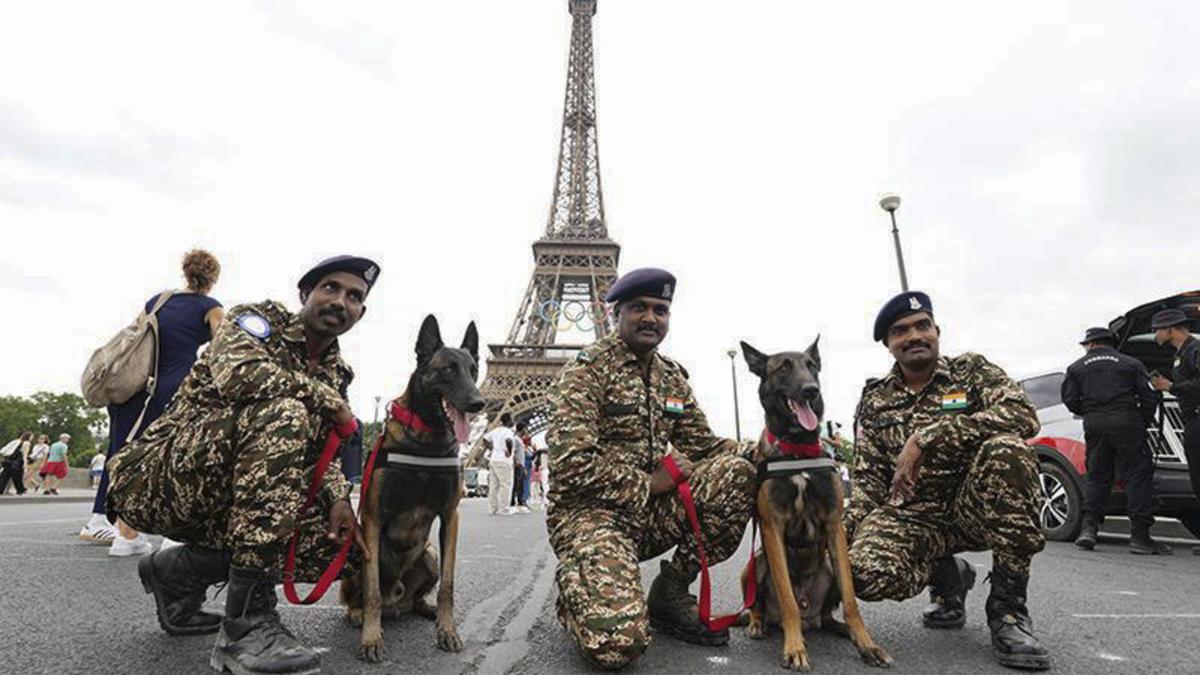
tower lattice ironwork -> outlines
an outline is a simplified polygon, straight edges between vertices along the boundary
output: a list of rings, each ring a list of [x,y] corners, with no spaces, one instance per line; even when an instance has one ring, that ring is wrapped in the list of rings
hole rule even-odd
[[[620,246],[608,237],[601,187],[597,133],[592,28],[597,0],[568,0],[572,23],[561,140],[552,202],[544,236],[532,245],[535,268],[504,344],[490,344],[486,378],[481,391],[488,400],[489,427],[495,424],[503,412],[511,413],[515,421],[527,421],[533,434],[547,425],[545,393],[562,367],[586,342],[612,331],[612,320],[602,297],[617,276]],[[470,460],[478,460],[482,448],[474,447]]]

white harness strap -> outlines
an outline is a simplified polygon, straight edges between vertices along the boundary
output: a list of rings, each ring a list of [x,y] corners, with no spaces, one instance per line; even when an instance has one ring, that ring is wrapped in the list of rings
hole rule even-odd
[[[400,453],[387,453],[386,458],[387,464],[392,465],[414,466],[428,468],[453,469],[458,470],[461,465],[459,457],[425,457]]]

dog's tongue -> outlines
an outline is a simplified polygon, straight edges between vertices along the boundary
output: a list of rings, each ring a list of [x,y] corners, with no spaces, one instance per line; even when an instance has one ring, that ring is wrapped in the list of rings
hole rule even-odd
[[[789,399],[789,406],[799,424],[808,431],[812,431],[816,430],[819,424],[819,420],[807,401],[799,403],[793,400]]]
[[[446,405],[446,410],[451,421],[456,439],[458,443],[465,443],[469,441],[471,427],[470,418],[466,414],[459,411],[451,404],[447,400]]]

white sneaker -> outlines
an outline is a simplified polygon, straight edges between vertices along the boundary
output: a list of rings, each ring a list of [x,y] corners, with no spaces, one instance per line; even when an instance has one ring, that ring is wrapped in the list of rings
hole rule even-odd
[[[525,514],[529,514],[533,512],[527,505],[522,505],[517,507],[519,512]]]
[[[511,507],[504,507],[500,510],[499,515],[506,516],[510,516],[515,514],[517,512]]]
[[[183,543],[171,539],[164,536],[160,545],[159,550],[167,550],[167,549],[183,545]]]
[[[115,526],[107,522],[107,519],[102,514],[93,514],[92,518],[80,531],[78,536],[81,540],[106,545],[111,545],[118,537],[118,533]]]
[[[146,555],[152,552],[153,547],[144,535],[140,534],[132,539],[127,539],[123,537],[117,537],[113,542],[108,552],[108,556],[119,557],[130,557]]]

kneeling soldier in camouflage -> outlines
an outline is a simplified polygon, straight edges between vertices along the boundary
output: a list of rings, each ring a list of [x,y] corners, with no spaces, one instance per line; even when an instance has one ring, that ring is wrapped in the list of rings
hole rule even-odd
[[[635,660],[650,644],[649,626],[684,641],[712,646],[728,643],[728,631],[710,632],[699,620],[696,599],[687,590],[700,571],[700,561],[683,504],[661,462],[670,444],[681,471],[689,477],[709,558],[718,563],[735,553],[751,513],[757,476],[753,465],[741,456],[736,442],[715,437],[695,400],[682,367],[656,352],[668,329],[675,278],[663,270],[646,269],[630,272],[614,284],[605,299],[616,304],[618,331],[584,348],[548,393],[552,413],[548,435],[552,502],[547,519],[550,541],[558,558],[558,617],[589,662],[604,668],[617,669]],[[677,549],[643,598],[639,563],[673,549]]]
[[[279,621],[275,592],[294,527],[300,528],[295,579],[313,583],[355,527],[349,486],[336,462],[327,470],[316,504],[298,523],[297,516],[325,441],[332,429],[353,432],[354,422],[345,397],[353,373],[340,357],[337,337],[349,330],[365,312],[364,301],[380,270],[373,261],[341,255],[312,268],[298,283],[303,307],[297,315],[271,301],[234,308],[179,390],[165,414],[108,462],[112,480],[108,499],[109,518],[118,516],[140,531],[165,535],[185,543],[144,558],[137,569],[147,592],[154,593],[160,625],[170,634],[189,635],[219,632],[211,659],[212,667],[237,673],[310,673],[319,671],[319,654],[299,643]],[[201,610],[208,586],[227,580],[224,618]]]
[[[852,541],[850,555],[856,593],[862,600],[907,600],[929,585],[933,604],[924,612],[925,625],[934,628],[961,628],[965,622],[964,600],[976,577],[972,565],[951,555],[961,551],[992,550],[993,564],[986,612],[996,657],[1003,665],[1035,669],[1049,668],[1049,654],[1034,636],[1025,601],[1031,558],[1045,546],[1039,523],[1038,460],[1025,441],[1039,430],[1036,413],[1021,388],[1000,369],[976,353],[941,358],[938,348],[940,334],[927,294],[911,291],[895,297],[881,309],[875,324],[875,340],[883,342],[897,361],[889,375],[866,386],[859,407],[859,430],[852,500],[846,515],[846,530]]]

